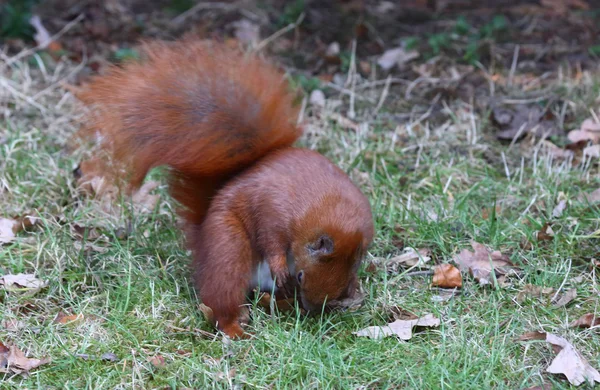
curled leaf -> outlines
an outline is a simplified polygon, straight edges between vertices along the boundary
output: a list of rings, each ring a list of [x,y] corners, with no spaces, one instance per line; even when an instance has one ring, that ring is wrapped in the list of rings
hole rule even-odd
[[[578,319],[570,323],[569,327],[589,328],[591,327],[600,326],[600,316],[597,316],[593,313],[589,313],[582,316]]]
[[[460,272],[457,268],[450,264],[441,264],[435,267],[434,270],[432,285],[443,288],[458,288],[462,287],[462,278]]]

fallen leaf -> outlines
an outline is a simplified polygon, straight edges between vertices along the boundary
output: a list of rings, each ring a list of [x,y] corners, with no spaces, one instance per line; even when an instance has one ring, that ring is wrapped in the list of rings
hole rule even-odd
[[[600,158],[600,145],[590,145],[592,146],[588,146],[583,149],[583,155],[592,158]]]
[[[164,368],[166,365],[165,358],[160,355],[156,355],[148,359],[148,360],[154,367],[159,368]]]
[[[412,338],[412,329],[417,326],[424,327],[436,327],[440,325],[440,320],[431,314],[427,314],[420,318],[411,320],[397,320],[385,326],[371,326],[353,333],[354,334],[360,337],[367,337],[378,340],[390,336],[397,336],[403,340],[408,340]]]
[[[356,310],[361,307],[363,302],[365,298],[365,294],[357,291],[354,296],[339,300],[334,300],[327,303],[327,308],[349,311],[351,312]],[[276,302],[279,304],[279,301]]]
[[[389,308],[389,310],[392,314],[393,319],[396,320],[411,320],[418,319],[418,316],[410,311],[398,306],[394,306]]]
[[[519,105],[510,107],[496,107],[492,112],[492,118],[494,123],[500,128],[496,135],[498,139],[507,140],[519,139],[529,133],[538,136],[550,136],[559,134],[562,131],[550,120],[542,120],[543,112],[542,108],[536,105]]]
[[[390,70],[393,66],[401,67],[407,63],[419,57],[420,54],[414,50],[407,51],[401,47],[397,47],[392,49],[386,50],[381,57],[377,60],[377,64],[384,70]]]
[[[78,251],[91,251],[103,254],[103,253],[107,253],[109,249],[106,247],[99,246],[89,242],[82,243],[77,241],[72,244],[74,248]]]
[[[26,325],[25,322],[16,320],[17,319],[7,319],[2,322],[2,326],[5,330],[10,331],[17,331],[21,329],[25,328]]]
[[[523,288],[517,295],[516,300],[520,303],[524,302],[528,298],[532,297],[539,298],[546,296],[548,296],[554,292],[554,289],[551,287],[544,287],[530,284],[526,284]]]
[[[600,202],[600,188],[599,188],[590,193],[584,193],[579,196],[578,199],[579,202],[593,204]]]
[[[441,264],[435,267],[434,270],[432,285],[443,288],[458,288],[462,287],[462,278],[460,272],[457,268],[450,264]]]
[[[578,319],[572,322],[569,326],[570,327],[588,328],[598,326],[600,326],[600,318],[599,316],[595,316],[594,313],[589,313],[582,316]]]
[[[12,219],[4,218],[0,218],[0,244],[12,242],[15,238],[16,234],[16,230],[18,229],[18,222]]]
[[[0,277],[0,284],[6,291],[19,292],[25,292],[29,295],[32,295],[49,285],[47,281],[43,281],[37,278],[32,274],[24,274],[20,273],[15,275],[10,274],[6,275]]]
[[[103,360],[108,361],[115,362],[119,360],[116,354],[111,352],[107,353],[105,353],[100,357],[102,361]]]
[[[518,339],[522,341],[537,340],[544,340],[552,345],[554,350],[558,353],[546,371],[555,374],[564,374],[572,385],[578,386],[586,380],[592,385],[596,382],[600,382],[600,373],[590,365],[586,359],[565,339],[550,333],[538,332],[531,332],[523,335]]]
[[[536,234],[537,241],[549,241],[553,240],[554,234],[550,224],[549,223],[545,223],[541,229]]]
[[[415,249],[411,247],[406,247],[402,254],[391,258],[386,260],[385,259],[379,260],[384,264],[386,269],[388,272],[397,273],[400,266],[401,267],[411,267],[415,266],[420,267],[427,267],[426,263],[428,263],[431,259],[431,251],[425,248]]]
[[[23,352],[13,345],[7,347],[3,343],[0,347],[0,372],[5,373],[12,373],[17,374],[26,373],[42,365],[50,362],[49,358],[38,359],[32,358],[27,358]]]
[[[503,275],[517,268],[510,262],[509,257],[498,251],[491,252],[483,245],[471,240],[471,245],[475,252],[464,249],[453,259],[459,265],[459,269],[463,272],[468,272],[478,281],[480,285],[484,285],[491,284],[491,279],[490,275],[493,267],[496,276]]]
[[[564,200],[560,200],[556,207],[553,209],[552,213],[552,217],[555,218],[560,218],[566,208],[567,204],[567,200],[563,199]]]
[[[83,314],[68,315],[61,311],[57,315],[54,320],[53,323],[58,324],[65,324],[82,321],[85,318]]]
[[[600,140],[600,124],[596,122],[590,117],[582,122],[580,129],[573,130],[569,132],[567,136],[569,140],[573,142],[586,141],[588,140],[594,143],[598,143]]]
[[[71,227],[71,231],[73,235],[77,238],[81,239],[85,238],[88,240],[94,240],[98,239],[101,235],[98,229],[94,227],[90,227],[82,226],[78,224],[72,224]]]
[[[573,299],[577,297],[577,289],[573,288],[564,293],[553,306],[558,308],[566,305],[572,301]]]

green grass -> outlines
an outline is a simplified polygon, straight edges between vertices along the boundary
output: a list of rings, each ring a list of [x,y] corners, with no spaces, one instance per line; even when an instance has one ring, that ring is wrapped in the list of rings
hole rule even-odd
[[[325,131],[307,136],[302,143],[325,153],[355,178],[372,201],[377,235],[368,257],[389,257],[401,251],[395,244],[401,238],[406,246],[431,249],[436,264],[449,261],[473,239],[506,253],[523,269],[521,275],[509,279],[509,285],[499,289],[479,287],[468,275],[459,294],[444,301],[428,275],[388,275],[382,270],[360,272],[366,299],[359,311],[304,318],[297,313],[269,315],[257,307],[253,311],[253,341],[224,342],[205,321],[197,307],[197,298],[189,283],[189,257],[177,228],[173,206],[162,186],[159,208],[148,214],[132,213],[126,202],[115,215],[104,213],[96,201],[77,194],[71,172],[81,156],[65,151],[75,123],[61,120],[78,112],[69,105],[44,116],[18,100],[12,103],[13,116],[0,127],[0,201],[3,217],[30,213],[41,216],[41,224],[30,233],[21,233],[14,243],[0,247],[0,273],[35,273],[50,285],[30,299],[0,290],[1,318],[23,322],[19,329],[0,328],[0,341],[15,343],[33,357],[51,356],[52,362],[31,372],[29,377],[0,375],[0,388],[313,388],[516,389],[550,382],[556,388],[570,388],[564,378],[544,372],[554,355],[544,343],[519,343],[515,339],[527,331],[545,330],[568,338],[596,368],[600,367],[600,344],[597,331],[568,329],[569,322],[588,312],[598,312],[598,280],[591,259],[598,256],[598,239],[587,237],[600,227],[600,209],[576,201],[579,194],[600,187],[596,164],[584,170],[551,160],[541,151],[531,158],[532,148],[508,147],[492,141],[491,130],[481,118],[475,117],[477,139],[473,143],[472,120],[462,105],[451,101],[450,127],[415,125],[410,130],[376,119],[364,135],[321,122]],[[420,331],[408,342],[390,338],[379,341],[354,337],[352,333],[366,326],[386,324],[395,305],[419,314],[432,313],[441,319],[441,327]],[[518,304],[515,296],[526,284],[577,289],[578,297],[567,307],[555,308],[548,302],[530,298]],[[550,219],[560,194],[570,200],[568,208],[553,224],[555,239],[524,250],[520,245]],[[597,95],[598,78],[589,84],[566,88],[578,114],[583,116]],[[107,252],[77,249],[75,243],[82,240],[71,230],[74,225],[97,229],[103,234],[94,243]],[[87,316],[84,322],[63,325],[52,323],[58,312]],[[85,360],[80,354],[99,356],[113,352],[119,361]],[[65,92],[57,90],[42,103],[52,108]],[[483,217],[483,208],[492,209],[499,204],[497,219]],[[156,367],[148,360],[157,355],[164,357],[165,367]],[[509,178],[500,154],[505,152]],[[20,79],[16,69],[9,77]]]

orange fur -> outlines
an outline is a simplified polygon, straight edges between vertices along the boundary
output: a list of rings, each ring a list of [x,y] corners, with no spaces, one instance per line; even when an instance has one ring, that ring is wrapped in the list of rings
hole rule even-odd
[[[181,214],[186,221],[186,237],[194,257],[192,265],[195,283],[202,301],[212,309],[219,328],[231,336],[243,336],[240,318],[253,273],[260,261],[266,261],[279,287],[286,291],[296,287],[305,309],[315,309],[325,301],[339,298],[349,294],[356,284],[356,272],[362,256],[373,237],[373,225],[370,205],[366,198],[342,171],[318,153],[292,147],[302,131],[295,125],[297,110],[282,74],[266,62],[210,42],[181,41],[176,43],[145,43],[143,60],[112,69],[104,76],[97,78],[77,96],[92,109],[87,129],[102,136],[103,143],[116,162],[127,168],[131,185],[139,186],[150,168],[165,165],[171,168],[170,187],[172,196],[182,204]],[[287,259],[293,259],[295,270],[293,277],[289,273]],[[301,270],[303,275],[301,283],[295,279]]]

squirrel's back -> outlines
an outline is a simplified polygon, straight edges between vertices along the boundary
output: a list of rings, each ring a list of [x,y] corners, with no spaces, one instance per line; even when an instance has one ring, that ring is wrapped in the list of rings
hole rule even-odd
[[[232,176],[274,150],[292,145],[302,134],[296,124],[298,112],[293,103],[293,97],[283,76],[275,67],[253,55],[245,55],[238,51],[212,42],[185,40],[171,43],[161,42],[146,43],[142,47],[142,60],[128,63],[121,67],[113,67],[104,75],[95,79],[78,97],[92,109],[88,129],[101,134],[114,160],[126,166],[133,186],[141,184],[149,169],[165,164],[173,169],[171,184],[173,195],[197,216],[191,219],[202,219],[202,210],[207,206],[199,203]]]

